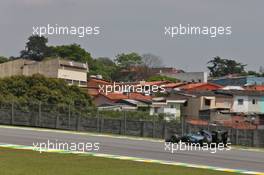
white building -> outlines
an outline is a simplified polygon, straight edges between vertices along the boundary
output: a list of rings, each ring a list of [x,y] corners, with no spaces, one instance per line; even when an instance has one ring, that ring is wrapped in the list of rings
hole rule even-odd
[[[170,119],[176,120],[180,119],[181,113],[181,105],[187,101],[183,99],[168,99],[164,97],[159,97],[157,98],[153,98],[152,100],[152,104],[150,110],[150,115],[154,115],[163,114],[165,115],[167,120],[172,120]]]
[[[262,109],[263,99],[264,93],[256,91],[249,91],[245,90],[243,91],[232,91],[233,99],[233,104],[231,110],[232,112],[245,113],[263,113]]]

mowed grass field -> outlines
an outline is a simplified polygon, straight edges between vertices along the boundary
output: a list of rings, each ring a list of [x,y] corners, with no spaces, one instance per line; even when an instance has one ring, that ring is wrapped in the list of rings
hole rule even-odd
[[[0,175],[235,175],[235,173],[229,173],[209,170],[190,168],[168,165],[163,165],[152,163],[145,163],[130,161],[119,160],[107,158],[99,158],[99,157],[71,154],[47,153],[41,153],[33,151],[25,150],[18,150],[14,149],[0,148]]]

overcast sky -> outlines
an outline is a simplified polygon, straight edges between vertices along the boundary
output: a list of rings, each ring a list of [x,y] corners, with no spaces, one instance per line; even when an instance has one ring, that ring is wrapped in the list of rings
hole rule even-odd
[[[161,57],[165,65],[192,71],[206,70],[206,64],[212,57],[217,56],[235,59],[248,65],[249,69],[259,70],[260,65],[264,65],[264,9],[264,0],[184,0],[180,1],[176,0],[0,0],[0,55],[5,56],[18,56],[20,51],[25,47],[26,39],[33,33],[32,26],[52,24],[82,26],[101,26],[101,32],[99,36],[79,38],[76,36],[49,36],[49,45],[56,45],[77,43],[91,53],[93,57],[108,57],[113,58],[119,53],[126,52],[151,53]],[[164,32],[164,26],[180,25],[178,24],[188,24],[200,26],[232,26],[232,36],[222,36],[218,38],[202,37],[197,36],[174,38],[165,37]]]

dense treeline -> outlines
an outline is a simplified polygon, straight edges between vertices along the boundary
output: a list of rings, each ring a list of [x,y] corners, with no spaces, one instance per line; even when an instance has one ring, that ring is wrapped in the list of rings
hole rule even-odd
[[[65,105],[69,105],[81,107],[87,107],[91,106],[91,100],[89,96],[77,86],[68,86],[63,80],[52,78],[47,78],[41,75],[36,74],[36,75],[25,77],[27,76],[14,76],[0,79],[0,103],[17,103],[21,104],[38,103],[48,104]]]

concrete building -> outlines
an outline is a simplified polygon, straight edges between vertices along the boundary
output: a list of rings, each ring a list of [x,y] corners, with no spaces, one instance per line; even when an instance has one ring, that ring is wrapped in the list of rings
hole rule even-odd
[[[210,80],[211,83],[220,84],[218,85],[227,86],[242,86],[259,85],[264,85],[264,77],[247,76],[243,76],[245,77],[227,77],[216,79]]]
[[[208,79],[208,73],[206,72],[185,72],[183,73],[163,73],[159,74],[162,75],[170,77],[175,78],[183,82],[192,82],[203,83],[207,83]]]
[[[263,92],[253,91],[241,90],[243,91],[234,91],[226,92],[233,96],[233,102],[231,110],[231,112],[240,113],[250,114],[255,113],[260,114],[264,113],[263,107],[264,101],[264,94]]]
[[[73,85],[73,84],[79,86],[86,87],[87,85],[87,79],[88,65],[86,64],[76,62],[72,61],[57,58],[53,59],[47,59],[40,62],[29,60],[23,59],[19,59],[0,64],[0,78],[8,77],[18,75],[30,76],[34,74],[41,74],[47,77],[53,78],[57,78],[65,80],[68,84]]]
[[[232,104],[233,100],[232,95],[226,94],[219,94],[212,91],[197,91],[193,92],[188,92],[188,94],[183,94],[188,98],[187,102],[184,105],[182,110],[184,118],[198,118],[202,119],[209,120],[213,118],[215,119],[217,114],[220,114],[221,111],[230,111]]]

